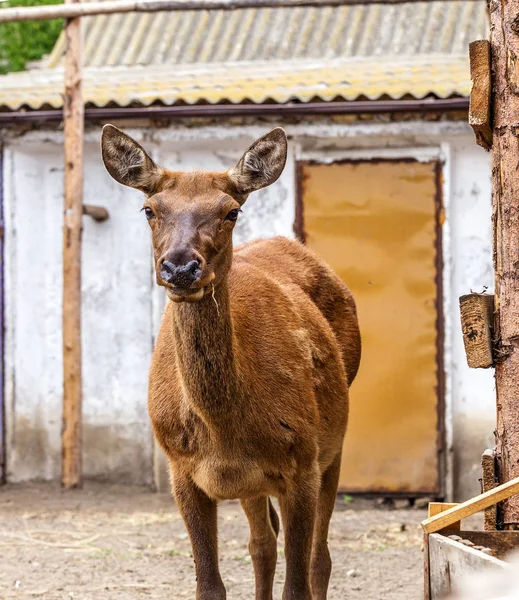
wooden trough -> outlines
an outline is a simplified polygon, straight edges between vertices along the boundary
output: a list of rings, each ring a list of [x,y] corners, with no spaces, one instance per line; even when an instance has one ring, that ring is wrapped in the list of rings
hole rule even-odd
[[[519,493],[519,477],[460,504],[429,503],[429,518],[421,523],[424,533],[424,563],[425,585],[424,596],[425,600],[443,600],[456,591],[471,574],[478,574],[489,568],[508,570],[516,570],[517,566],[512,567],[507,561],[506,556],[514,550],[519,550],[519,531],[499,531],[495,530],[475,531],[464,531],[461,526],[461,521],[482,510],[487,510],[496,504]],[[495,600],[489,596],[487,600]]]

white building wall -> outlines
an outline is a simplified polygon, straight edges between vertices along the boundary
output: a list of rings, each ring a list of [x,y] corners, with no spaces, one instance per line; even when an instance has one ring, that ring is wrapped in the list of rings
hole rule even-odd
[[[458,296],[493,284],[490,250],[490,156],[474,144],[470,131],[462,124],[420,123],[348,125],[327,122],[286,127],[291,139],[289,160],[282,176],[275,185],[248,198],[235,235],[237,242],[279,234],[292,236],[295,213],[295,166],[297,158],[315,158],[328,161],[356,151],[366,156],[435,156],[443,161],[446,220],[444,230],[447,404],[447,431],[450,448],[449,482],[456,481],[455,497],[467,497],[478,490],[480,452],[492,444],[495,407],[492,372],[467,369],[459,323]],[[153,446],[146,405],[147,370],[163,300],[162,292],[154,286],[148,230],[140,210],[141,194],[112,182],[102,165],[98,146],[99,130],[87,133],[85,191],[85,203],[107,206],[111,218],[103,224],[84,218],[83,277],[84,460],[86,476],[139,483],[152,482]],[[60,132],[34,132],[17,139],[5,141],[6,283],[6,389],[8,479],[12,481],[60,476],[61,371],[61,287],[62,139]],[[245,127],[172,127],[165,129],[126,129],[150,151],[156,161],[171,169],[224,170],[235,163],[252,140],[264,133],[269,126],[256,125]]]
[[[456,500],[465,499],[481,492],[478,480],[481,476],[480,458],[484,450],[494,446],[494,432],[496,415],[494,370],[469,369],[466,360],[460,324],[458,297],[471,291],[482,292],[485,286],[493,293],[494,283],[491,253],[491,180],[490,155],[475,144],[471,135],[451,139],[451,188],[450,209],[451,246],[452,342],[451,359],[447,367],[451,371],[452,391],[452,430],[454,491]]]
[[[144,483],[152,482],[152,434],[146,411],[147,369],[152,348],[150,299],[152,286],[151,252],[146,224],[139,214],[140,195],[132,190],[125,190],[110,179],[99,160],[98,144],[87,144],[85,150],[85,203],[101,204],[109,210],[111,218],[103,224],[84,218],[83,243],[82,309],[84,414],[83,425],[85,476]],[[6,357],[7,477],[11,482],[35,478],[54,479],[60,475],[61,443],[62,352],[61,347],[63,162],[61,145],[51,142],[19,140],[8,145],[5,159],[6,187],[4,196],[6,220]]]

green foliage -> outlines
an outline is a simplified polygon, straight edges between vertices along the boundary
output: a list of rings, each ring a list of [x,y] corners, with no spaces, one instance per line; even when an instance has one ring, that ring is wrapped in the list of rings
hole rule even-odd
[[[0,23],[0,73],[6,73],[12,71],[24,71],[27,61],[39,60],[44,55],[50,52],[63,26],[63,19],[30,21],[25,22],[5,23]],[[0,2],[0,10],[12,6],[32,6],[62,3],[62,0],[9,0]]]

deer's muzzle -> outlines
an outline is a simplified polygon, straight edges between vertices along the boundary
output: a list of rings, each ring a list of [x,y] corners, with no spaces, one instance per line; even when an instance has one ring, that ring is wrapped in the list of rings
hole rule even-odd
[[[202,272],[200,263],[196,260],[190,261],[187,265],[178,266],[166,260],[162,262],[160,270],[160,276],[164,282],[177,288],[184,289],[189,289],[198,279],[199,281]]]

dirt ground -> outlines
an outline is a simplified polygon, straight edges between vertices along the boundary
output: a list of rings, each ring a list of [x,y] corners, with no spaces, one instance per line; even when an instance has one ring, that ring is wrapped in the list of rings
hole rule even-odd
[[[156,494],[142,488],[89,483],[83,490],[64,492],[56,485],[44,484],[0,487],[0,596],[1,600],[42,598],[48,600],[136,600],[141,598],[163,600],[195,599],[195,580],[189,542],[181,519],[172,499],[168,495]],[[426,511],[413,508],[395,509],[379,507],[372,501],[339,497],[331,524],[329,542],[334,565],[328,600],[420,600],[423,586],[420,522]],[[238,502],[220,504],[219,518],[221,571],[227,590],[228,600],[253,600],[254,579],[247,548],[248,526]],[[275,582],[275,599],[281,598],[284,575],[282,538],[279,543],[278,569]]]

